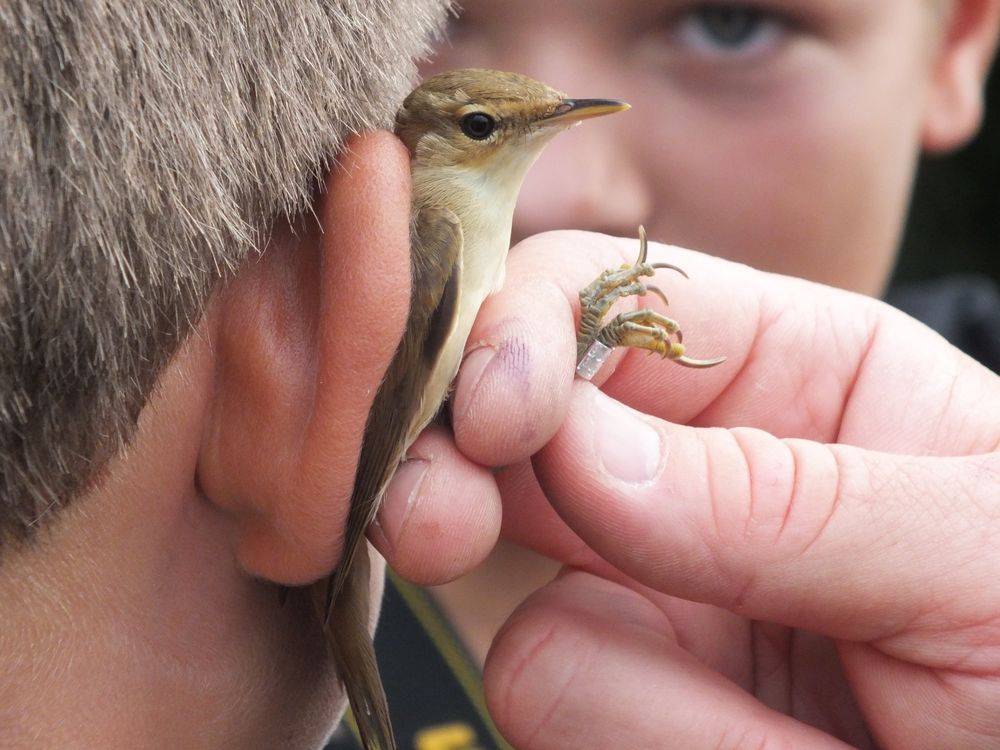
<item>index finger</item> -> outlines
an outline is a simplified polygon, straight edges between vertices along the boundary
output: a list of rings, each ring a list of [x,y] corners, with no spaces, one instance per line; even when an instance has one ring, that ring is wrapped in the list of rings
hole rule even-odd
[[[670,297],[669,309],[653,295],[625,300],[623,305],[652,307],[678,320],[692,357],[727,356],[725,364],[704,371],[678,367],[640,350],[618,350],[595,381],[611,396],[647,414],[684,424],[758,427],[778,436],[847,443],[871,449],[919,454],[954,455],[995,449],[1000,413],[997,378],[917,322],[875,300],[800,280],[768,274],[703,254],[650,243],[650,259],[674,264],[686,270],[689,279],[661,272],[655,282]],[[605,269],[636,259],[637,241],[581,232],[553,232],[527,239],[510,253],[507,282],[482,308],[468,345],[478,366],[461,370],[453,403],[453,423],[460,450],[486,465],[505,465],[529,456],[552,437],[566,411],[573,374],[580,290]]]
[[[511,464],[532,455],[554,435],[566,412],[575,373],[576,333],[580,310],[579,291],[605,270],[636,259],[638,240],[620,240],[588,232],[560,231],[529,238],[511,250],[503,288],[484,302],[472,330],[451,403],[452,423],[462,453],[486,465],[498,466]],[[671,418],[684,422],[707,406],[724,388],[729,377],[740,368],[740,356],[734,353],[723,368],[697,372],[678,367],[665,366],[666,380],[657,386],[692,393],[692,398],[672,402]],[[685,305],[685,335],[715,350],[725,346],[725,338],[752,339],[754,314],[744,312],[723,324],[730,329],[725,337],[714,311],[716,294],[710,287],[701,303]],[[594,382],[606,382],[621,362],[634,354],[618,349]],[[613,311],[635,309],[640,302],[634,297],[622,299]],[[642,371],[632,368],[630,376],[646,377]],[[678,287],[687,283],[677,275]],[[669,286],[669,295],[674,296],[675,286]]]

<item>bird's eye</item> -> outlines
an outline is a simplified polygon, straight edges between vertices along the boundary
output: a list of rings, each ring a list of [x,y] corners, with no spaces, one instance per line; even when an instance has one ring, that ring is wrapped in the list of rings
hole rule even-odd
[[[474,112],[464,116],[461,120],[460,124],[462,130],[465,135],[474,140],[485,140],[493,133],[496,127],[496,120],[491,116],[482,112]]]

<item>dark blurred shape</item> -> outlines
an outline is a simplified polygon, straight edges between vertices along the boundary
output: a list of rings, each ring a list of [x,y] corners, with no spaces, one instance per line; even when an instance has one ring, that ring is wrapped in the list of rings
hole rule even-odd
[[[983,275],[953,274],[946,277],[901,283],[892,287],[886,296],[886,301],[928,325],[957,347],[994,371],[1000,374],[1000,285]]]

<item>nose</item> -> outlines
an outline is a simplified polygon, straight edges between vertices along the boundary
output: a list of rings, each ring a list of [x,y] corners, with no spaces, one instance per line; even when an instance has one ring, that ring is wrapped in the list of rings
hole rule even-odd
[[[513,234],[515,240],[546,230],[572,228],[629,236],[633,235],[638,224],[645,222],[651,209],[651,196],[649,187],[631,153],[624,134],[613,123],[615,117],[628,117],[631,113],[622,113],[584,123],[556,137],[548,144],[522,186],[514,217]]]

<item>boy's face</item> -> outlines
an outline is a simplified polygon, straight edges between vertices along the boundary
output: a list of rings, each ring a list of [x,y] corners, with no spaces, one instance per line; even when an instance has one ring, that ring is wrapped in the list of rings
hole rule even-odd
[[[643,222],[653,239],[700,249],[767,269],[873,294],[879,293],[891,269],[921,143],[940,22],[928,0],[785,0],[717,5],[680,0],[464,0],[462,14],[427,72],[450,67],[477,66],[517,70],[579,97],[615,97],[631,102],[633,111],[568,135],[551,145],[525,183],[515,220],[515,239],[550,228],[578,227],[631,236]]]

